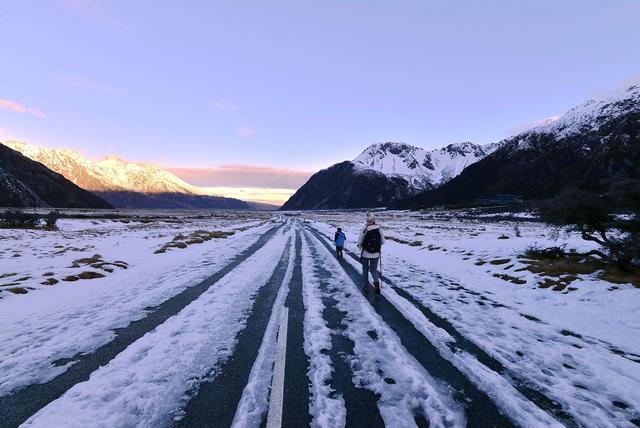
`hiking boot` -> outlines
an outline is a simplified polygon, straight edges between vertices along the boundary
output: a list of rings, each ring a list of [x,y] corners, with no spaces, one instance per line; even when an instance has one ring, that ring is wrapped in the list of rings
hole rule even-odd
[[[381,282],[377,281],[375,283],[374,281],[375,293],[375,294],[379,295],[381,292],[381,288],[380,283]]]

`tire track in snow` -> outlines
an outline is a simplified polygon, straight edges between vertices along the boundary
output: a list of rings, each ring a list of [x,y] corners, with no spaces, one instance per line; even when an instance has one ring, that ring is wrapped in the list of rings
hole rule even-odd
[[[451,386],[454,391],[453,396],[465,407],[468,425],[475,427],[495,426],[506,427],[514,426],[513,422],[505,416],[488,395],[483,392],[454,366],[451,362],[442,357],[436,346],[429,341],[401,312],[382,295],[377,296],[371,291],[363,294],[374,309],[395,332],[403,345],[430,374]],[[349,264],[342,264],[346,273],[356,285],[357,289],[361,290],[361,274]],[[332,253],[332,249],[321,234],[313,228],[307,228],[326,249]]]
[[[308,376],[309,366],[309,359],[305,353],[304,346],[304,332],[303,328],[305,311],[302,294],[303,279],[302,274],[302,258],[299,250],[302,246],[301,241],[300,231],[296,229],[296,246],[298,250],[294,264],[294,268],[289,291],[285,304],[289,311],[285,373],[282,426],[286,428],[297,428],[310,425],[312,420],[309,410],[310,395],[309,390],[310,381]]]
[[[230,272],[268,242],[283,225],[278,225],[269,230],[264,234],[251,246],[234,257],[231,262],[210,277],[198,284],[189,288],[170,298],[156,307],[143,318],[132,322],[126,327],[114,330],[115,339],[92,352],[87,354],[79,355],[76,362],[63,373],[46,383],[30,385],[10,395],[0,398],[0,420],[3,427],[16,427],[45,406],[58,398],[73,386],[88,379],[91,373],[100,367],[105,365],[134,342],[163,323],[170,317],[175,315],[199,297],[218,281]]]
[[[519,392],[536,406],[559,420],[565,425],[571,427],[579,426],[572,416],[565,412],[560,404],[539,391],[530,386],[530,383],[520,377],[463,335],[447,320],[439,316],[426,307],[408,292],[394,284],[388,277],[380,274],[384,284],[392,288],[395,293],[408,302],[423,315],[430,322],[450,335],[453,340],[443,341],[443,345],[449,348],[444,353],[460,356],[468,366],[475,367],[489,375],[491,370],[502,377]],[[324,233],[314,228],[310,229],[324,244],[329,238]],[[359,263],[357,258],[351,251],[345,251],[351,259]]]
[[[304,250],[303,257],[312,258],[314,263],[308,263],[304,271],[311,275],[304,283],[308,293],[314,296],[317,305],[322,307],[322,317],[327,320],[327,327],[331,327],[331,346],[326,350],[332,361],[333,372],[331,378],[331,385],[334,391],[343,395],[346,408],[346,426],[363,426],[372,427],[388,425],[398,427],[426,426],[429,418],[432,427],[464,425],[464,416],[452,398],[446,386],[430,377],[420,364],[402,346],[399,339],[362,297],[354,293],[353,285],[331,253],[316,243],[316,239],[308,235],[307,242],[312,242]]]
[[[87,381],[78,384],[27,420],[24,426],[45,427],[52,426],[79,427],[95,426],[116,427],[149,426],[167,427],[182,416],[183,407],[188,403],[188,392],[197,390],[197,386],[219,374],[219,367],[233,355],[237,336],[244,329],[256,296],[274,274],[288,241],[287,233],[278,233],[271,240],[184,309],[131,345],[106,365],[95,371]]]
[[[253,302],[250,314],[246,322],[246,326],[237,336],[233,356],[216,368],[217,376],[210,382],[201,383],[198,387],[196,395],[191,398],[184,410],[184,417],[175,425],[183,427],[207,426],[214,420],[218,426],[231,426],[237,407],[264,338],[268,323],[280,288],[283,284],[287,271],[292,238],[289,238],[287,245],[273,274],[267,283],[260,288]]]

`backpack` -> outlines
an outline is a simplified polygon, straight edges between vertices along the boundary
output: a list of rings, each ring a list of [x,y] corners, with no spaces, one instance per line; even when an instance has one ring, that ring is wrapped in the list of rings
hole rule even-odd
[[[379,228],[374,229],[366,231],[363,243],[363,249],[369,253],[376,253],[380,252],[381,248],[381,236]]]
[[[342,232],[340,232],[336,234],[335,244],[339,247],[343,247],[346,240],[346,235]]]

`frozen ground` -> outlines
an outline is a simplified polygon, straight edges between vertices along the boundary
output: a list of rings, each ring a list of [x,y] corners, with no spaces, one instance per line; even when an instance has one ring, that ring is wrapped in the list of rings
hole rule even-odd
[[[58,231],[0,230],[0,415],[0,426],[105,426],[259,426],[275,419],[285,426],[572,426],[597,427],[640,426],[640,288],[602,280],[600,271],[561,273],[531,269],[531,262],[519,256],[532,244],[546,246],[561,243],[581,251],[590,247],[577,237],[561,235],[525,214],[516,219],[500,214],[380,212],[378,216],[388,238],[382,256],[383,290],[381,297],[362,289],[354,240],[362,224],[363,213],[316,212],[290,216],[267,213],[127,212],[123,217],[62,219]],[[348,238],[345,259],[335,260],[330,239],[336,226],[344,228]],[[271,383],[274,364],[284,364],[284,384]],[[288,308],[287,337],[277,337],[284,306]],[[273,392],[275,397],[284,396],[282,403],[269,403]],[[277,361],[278,348],[284,346],[283,361]]]

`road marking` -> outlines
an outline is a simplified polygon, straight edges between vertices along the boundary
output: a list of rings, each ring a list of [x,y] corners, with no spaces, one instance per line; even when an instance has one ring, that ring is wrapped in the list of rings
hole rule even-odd
[[[288,323],[288,307],[283,307],[280,326],[278,331],[277,354],[272,381],[268,415],[266,428],[280,428],[282,424],[284,385],[285,362],[286,358],[286,350]]]

